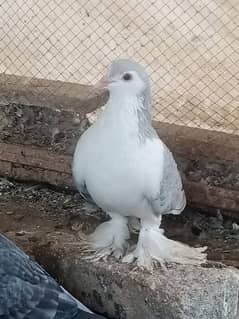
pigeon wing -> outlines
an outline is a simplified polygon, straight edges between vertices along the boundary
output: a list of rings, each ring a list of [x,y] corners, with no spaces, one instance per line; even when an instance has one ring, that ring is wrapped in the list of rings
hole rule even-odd
[[[62,288],[48,273],[4,236],[0,234],[0,258],[1,262],[0,267],[0,318],[17,319],[84,319],[103,318],[90,312],[86,312],[86,307],[79,302]]]
[[[149,196],[148,199],[156,215],[165,214],[180,214],[185,207],[186,203],[185,193],[184,192],[181,177],[177,167],[177,165],[171,153],[168,148],[164,144],[164,150],[162,166],[162,175],[158,190],[153,196]]]

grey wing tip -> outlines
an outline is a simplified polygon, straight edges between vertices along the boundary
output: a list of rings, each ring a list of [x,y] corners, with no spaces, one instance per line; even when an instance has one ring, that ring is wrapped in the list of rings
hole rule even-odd
[[[89,193],[81,192],[80,191],[80,195],[83,196],[81,197],[91,204],[95,205],[96,206],[95,202],[94,201],[90,195]]]
[[[171,214],[176,215],[182,214],[181,213],[185,208],[187,203],[186,198],[185,192],[183,191],[182,199],[182,203],[179,208],[175,208],[171,211],[167,213]]]

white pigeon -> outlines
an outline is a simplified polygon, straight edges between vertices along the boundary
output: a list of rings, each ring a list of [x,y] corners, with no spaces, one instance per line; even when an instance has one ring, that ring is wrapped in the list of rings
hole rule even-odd
[[[99,225],[93,233],[88,236],[88,248],[94,252],[94,259],[100,259],[112,255],[118,258],[123,257],[123,262],[131,263],[136,260],[138,266],[151,270],[156,260],[162,265],[168,262],[199,264],[206,261],[205,247],[194,248],[167,238],[160,226],[163,214],[180,214],[186,206],[186,200],[177,166],[171,153],[160,139],[152,126],[151,113],[151,99],[149,79],[143,67],[133,61],[125,59],[119,59],[112,62],[107,73],[99,83],[109,90],[109,98],[102,113],[99,118],[80,138],[76,147],[73,162],[73,175],[77,188],[84,197],[93,201],[109,215],[112,219]],[[124,256],[129,238],[128,217],[140,218],[140,229],[138,241],[136,247]]]

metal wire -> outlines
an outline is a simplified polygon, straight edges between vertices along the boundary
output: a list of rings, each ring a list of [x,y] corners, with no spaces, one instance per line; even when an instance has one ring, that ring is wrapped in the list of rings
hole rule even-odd
[[[1,26],[0,31],[0,73],[13,74],[41,78],[84,83],[92,83],[101,76],[105,67],[116,57],[130,57],[143,64],[151,75],[154,101],[154,118],[161,121],[224,131],[239,134],[239,0],[80,0],[16,0],[14,1],[0,1]]]

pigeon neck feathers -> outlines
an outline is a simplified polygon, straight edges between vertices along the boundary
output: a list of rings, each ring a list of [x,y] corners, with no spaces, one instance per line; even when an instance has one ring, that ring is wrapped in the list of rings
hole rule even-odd
[[[107,103],[104,111],[102,115],[105,123],[109,119],[109,125],[116,125],[117,129],[120,129],[120,123],[127,130],[134,131],[137,137],[140,142],[144,142],[148,139],[151,139],[157,137],[157,134],[152,126],[152,122],[150,109],[150,105],[146,104],[150,101],[144,96],[138,96],[126,90],[122,92],[122,90],[115,89],[110,91],[109,99]]]

